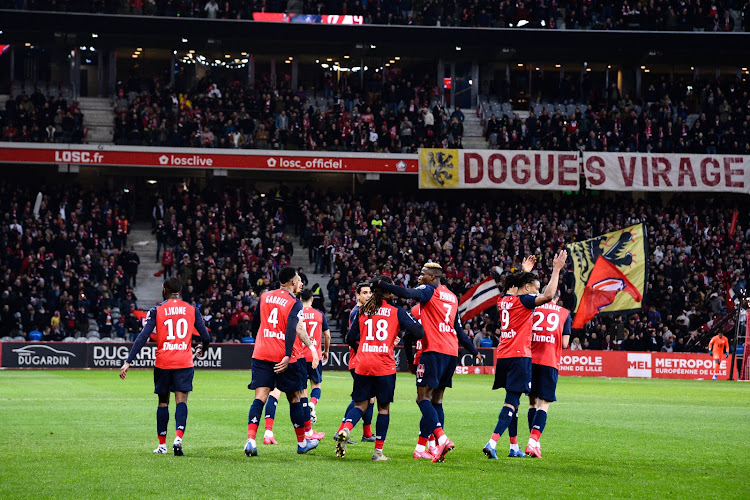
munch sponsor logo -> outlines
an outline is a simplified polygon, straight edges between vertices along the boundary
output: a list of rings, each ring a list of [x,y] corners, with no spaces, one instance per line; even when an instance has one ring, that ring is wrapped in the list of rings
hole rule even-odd
[[[650,353],[629,353],[627,354],[628,368],[628,377],[651,378],[652,376],[652,358]]]
[[[65,367],[71,365],[71,360],[77,357],[75,353],[62,349],[55,348],[47,345],[38,344],[34,345],[27,345],[16,349],[12,349],[12,352],[17,354],[17,363],[19,367]]]

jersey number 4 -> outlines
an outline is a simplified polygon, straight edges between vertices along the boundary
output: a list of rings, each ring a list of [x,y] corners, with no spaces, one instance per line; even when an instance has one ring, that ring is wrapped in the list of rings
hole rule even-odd
[[[167,329],[167,335],[166,340],[174,340],[177,338],[184,339],[188,334],[188,322],[186,318],[181,318],[176,321],[176,326],[173,318],[170,318],[164,321],[164,325]]]

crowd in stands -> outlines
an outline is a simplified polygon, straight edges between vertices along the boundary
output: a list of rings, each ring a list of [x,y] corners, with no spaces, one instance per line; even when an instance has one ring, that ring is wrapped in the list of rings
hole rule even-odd
[[[503,276],[519,268],[524,255],[538,255],[537,271],[543,283],[550,274],[553,253],[563,245],[644,221],[649,237],[649,276],[643,313],[626,316],[603,316],[595,318],[584,330],[575,332],[576,344],[586,349],[662,350],[704,352],[707,345],[707,322],[726,313],[727,285],[738,291],[746,288],[746,273],[750,266],[750,233],[744,213],[732,239],[728,235],[734,202],[714,199],[710,208],[705,200],[676,198],[663,206],[620,195],[567,197],[556,201],[515,195],[511,201],[483,198],[457,203],[453,200],[436,201],[428,196],[376,198],[310,194],[302,199],[297,228],[315,271],[332,274],[327,288],[332,301],[332,315],[343,327],[353,304],[353,290],[356,284],[379,272],[391,276],[395,283],[414,287],[422,264],[430,259],[444,265],[445,284],[459,296],[475,284],[492,274]],[[499,332],[496,312],[492,309],[465,324],[465,328],[478,346],[484,338],[497,345]],[[568,271],[561,283],[561,304],[573,308],[572,273]]]
[[[627,94],[621,94],[614,81],[606,93],[590,93],[585,103],[574,106],[568,92],[561,89],[562,104],[550,110],[534,103],[528,117],[521,119],[516,116],[490,114],[485,124],[485,130],[490,146],[500,149],[543,149],[547,150],[725,154],[750,154],[750,85],[734,77],[725,78],[687,82],[682,78],[670,84],[665,78],[648,85],[642,100],[637,103]],[[572,107],[576,108],[571,114],[566,111]]]
[[[138,86],[119,87],[115,102],[114,139],[117,144],[222,148],[348,151],[367,152],[413,152],[420,147],[461,147],[464,114],[448,111],[437,101],[433,78],[395,77],[383,84],[380,75],[375,74],[359,89],[359,78],[342,78],[335,86],[330,72],[323,79],[320,91],[325,103],[322,108],[313,106],[311,98],[302,87],[274,89],[265,83],[256,87],[233,82],[220,87],[209,78],[202,79],[193,90],[182,93],[155,78],[148,91],[134,91]]]
[[[129,312],[137,307],[137,299],[133,290],[139,262],[138,254],[128,247],[128,212],[131,202],[125,193],[102,193],[84,190],[79,186],[62,187],[48,186],[39,191],[21,185],[2,182],[0,188],[0,337],[24,337],[35,331],[47,341],[88,334],[101,338],[123,334],[128,327],[137,327],[138,322]]]
[[[415,287],[422,264],[430,259],[444,265],[444,284],[460,296],[476,283],[493,274],[499,281],[519,268],[524,255],[538,255],[536,270],[543,284],[550,276],[552,256],[561,246],[643,221],[648,230],[648,284],[641,313],[598,316],[583,329],[574,331],[573,348],[704,352],[710,335],[708,322],[722,323],[731,307],[727,302],[729,288],[740,294],[747,287],[746,274],[750,266],[750,231],[746,213],[741,211],[734,235],[729,235],[732,214],[740,201],[733,198],[676,197],[653,203],[619,194],[565,195],[556,200],[517,193],[512,199],[483,197],[457,202],[430,194],[358,196],[281,188],[268,194],[237,187],[223,190],[175,186],[152,207],[153,232],[158,243],[156,255],[140,256],[126,242],[132,201],[122,192],[99,193],[70,187],[46,188],[35,211],[35,190],[3,183],[0,187],[0,243],[5,251],[0,256],[0,337],[25,337],[35,329],[48,341],[80,336],[125,338],[140,330],[134,287],[140,258],[153,258],[163,264],[167,277],[175,273],[183,282],[183,298],[200,308],[216,341],[238,340],[249,335],[259,294],[276,285],[278,269],[290,263],[294,250],[291,227],[306,250],[312,272],[326,274],[331,320],[343,330],[354,301],[354,287],[378,273],[390,276],[396,284]],[[492,308],[463,325],[476,345],[498,344],[498,313]],[[570,267],[561,279],[561,305],[573,308],[573,277]]]
[[[14,98],[8,98],[0,112],[0,140],[7,142],[69,143],[82,143],[85,137],[85,130],[83,124],[83,115],[77,102],[61,96],[46,96],[38,87],[30,95],[23,91]]]
[[[302,9],[304,14],[362,15],[366,24],[484,27],[528,27],[552,29],[577,29],[679,31],[733,31],[736,27],[747,27],[747,2],[736,0],[505,0],[491,2],[483,0],[413,0],[372,1],[364,0],[303,0]],[[72,12],[190,17],[217,19],[252,19],[253,12],[288,12],[287,0],[212,0],[204,1],[182,0],[100,0],[89,2],[74,0],[3,0],[0,4],[4,8]]]
[[[152,216],[158,252],[152,258],[162,262],[168,278],[174,272],[182,280],[184,300],[198,307],[213,337],[219,342],[237,340],[248,336],[259,294],[268,288],[277,286],[277,271],[289,264],[293,251],[292,239],[287,233],[287,217],[284,207],[289,194],[282,188],[272,195],[241,189],[218,191],[207,189],[200,191],[194,188],[184,189],[174,187],[167,197],[158,199],[153,208]]]

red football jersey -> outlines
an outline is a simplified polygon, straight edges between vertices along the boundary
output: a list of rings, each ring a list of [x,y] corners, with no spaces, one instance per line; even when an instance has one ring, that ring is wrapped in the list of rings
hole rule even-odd
[[[264,292],[261,296],[260,317],[260,326],[256,336],[256,340],[252,357],[256,359],[280,363],[285,355],[285,338],[288,317],[297,300],[290,292],[280,289]]]
[[[374,316],[359,315],[359,326],[360,336],[355,373],[360,375],[383,376],[396,373],[396,362],[394,354],[395,341],[400,331],[397,308],[384,301]]]
[[[458,301],[455,295],[444,285],[439,285],[435,290],[430,300],[421,306],[421,322],[425,332],[423,343],[423,352],[436,352],[452,356],[458,356],[458,340],[454,327],[458,306]]]
[[[164,369],[177,369],[194,367],[191,343],[196,314],[193,306],[179,299],[169,299],[156,307],[155,329],[157,346],[155,366]]]
[[[316,349],[319,359],[322,359],[322,345],[323,317],[322,312],[312,307],[305,307],[303,310],[303,321],[305,326],[305,330],[311,340],[311,345]],[[304,357],[307,361],[312,362],[312,352],[297,338],[295,342],[295,351],[298,343],[301,348],[302,355],[298,358]]]
[[[536,307],[532,316],[532,340],[531,344],[532,360],[533,364],[548,366],[559,370],[562,347],[562,334],[569,314],[569,310],[551,303]]]
[[[415,343],[416,351],[414,358],[414,364],[419,366],[419,361],[423,350],[423,346],[422,339],[418,339]],[[418,304],[411,308],[411,313],[414,318],[421,323],[421,312],[420,305]]]
[[[531,350],[532,318],[533,310],[526,307],[521,301],[519,296],[504,295],[498,299],[498,307],[500,314],[500,340],[496,350],[496,358],[531,357]]]

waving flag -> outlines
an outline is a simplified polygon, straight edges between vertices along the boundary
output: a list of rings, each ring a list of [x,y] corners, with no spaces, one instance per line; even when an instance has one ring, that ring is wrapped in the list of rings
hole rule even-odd
[[[642,301],[642,294],[617,267],[599,255],[590,275],[573,322],[572,328],[580,329],[598,313],[614,303],[618,294],[625,291],[637,302]]]
[[[459,303],[458,313],[462,321],[468,321],[496,303],[500,294],[495,278],[491,276],[484,280],[467,291],[462,297]]]
[[[645,224],[638,224],[616,231],[610,232],[588,240],[571,244],[567,247],[573,261],[575,282],[574,293],[576,300],[574,310],[577,314],[584,301],[584,296],[588,292],[589,297],[599,296],[594,302],[586,302],[586,308],[596,305],[594,314],[598,312],[633,312],[641,309],[641,303],[647,280],[647,241]],[[609,278],[630,284],[617,291],[625,291],[629,293],[615,293],[612,301],[602,306],[600,301],[609,295],[601,295],[602,292],[609,292],[618,287],[617,283],[601,282]],[[589,280],[597,267],[608,276],[597,273],[594,281]],[[581,321],[577,315],[573,326]],[[599,259],[604,261],[608,264],[599,264]],[[600,284],[589,291],[596,283]],[[590,310],[581,316],[587,316]]]

